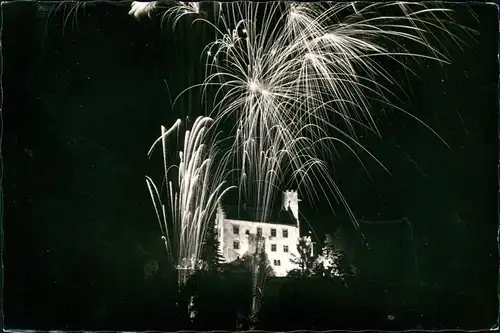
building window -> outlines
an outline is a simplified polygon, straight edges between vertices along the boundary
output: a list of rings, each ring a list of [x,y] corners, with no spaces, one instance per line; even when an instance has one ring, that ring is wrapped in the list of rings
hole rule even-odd
[[[280,266],[281,265],[280,260],[274,260],[274,266]]]
[[[257,229],[257,236],[262,236],[262,229],[263,228],[259,227]]]
[[[276,237],[276,229],[271,229],[271,237]]]
[[[289,252],[289,248],[288,245],[284,245],[283,248],[283,252],[288,253]]]
[[[235,225],[233,225],[233,234],[239,234],[239,226]]]
[[[282,232],[283,238],[288,238],[288,230],[287,229],[283,229]]]
[[[233,248],[237,250],[241,247],[238,245],[240,245],[238,240],[234,240],[233,243]]]
[[[276,252],[276,244],[271,244],[271,250],[272,252]]]

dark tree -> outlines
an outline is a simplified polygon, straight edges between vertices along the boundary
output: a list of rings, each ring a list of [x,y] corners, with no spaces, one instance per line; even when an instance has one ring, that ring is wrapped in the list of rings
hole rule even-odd
[[[201,257],[204,263],[205,269],[210,273],[217,273],[221,272],[222,266],[224,259],[220,251],[220,243],[218,238],[218,234],[214,219],[213,218],[208,226],[204,241],[204,244]]]
[[[324,245],[314,264],[313,270],[313,274],[317,276],[322,276],[330,278],[339,279],[346,283],[349,277],[356,275],[357,271],[355,267],[351,263],[345,251],[336,246],[333,236],[326,233],[325,238]]]
[[[312,249],[312,242],[310,237],[306,236],[300,238],[297,246],[298,256],[294,255],[290,262],[298,265],[299,267],[298,269],[294,269],[289,272],[287,276],[290,277],[310,277],[313,273],[314,264],[315,260],[313,256]]]
[[[239,321],[239,325],[240,329],[249,330],[255,329],[257,322],[264,295],[263,292],[265,285],[266,279],[275,275],[269,259],[264,249],[265,247],[265,239],[258,235],[249,235],[250,245],[250,249],[248,253],[243,256],[246,268],[249,271],[251,280],[250,283],[252,288],[250,309],[247,317]]]

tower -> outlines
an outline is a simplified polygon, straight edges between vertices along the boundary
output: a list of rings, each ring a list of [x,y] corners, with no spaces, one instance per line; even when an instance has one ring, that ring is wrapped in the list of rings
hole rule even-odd
[[[283,192],[283,200],[282,207],[285,211],[289,209],[292,213],[297,223],[297,227],[300,228],[299,219],[299,211],[298,206],[300,199],[299,200],[297,191],[289,190]]]

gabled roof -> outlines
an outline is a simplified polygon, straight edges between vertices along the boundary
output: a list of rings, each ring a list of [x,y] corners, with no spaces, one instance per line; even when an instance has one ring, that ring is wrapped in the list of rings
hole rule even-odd
[[[262,221],[262,210],[257,208],[233,205],[226,205],[222,204],[223,210],[227,219],[243,220],[245,221],[264,222],[278,224],[292,225],[296,225],[297,222],[292,212],[289,208],[287,210],[281,209],[274,209],[269,212],[269,216],[267,217],[267,221]]]

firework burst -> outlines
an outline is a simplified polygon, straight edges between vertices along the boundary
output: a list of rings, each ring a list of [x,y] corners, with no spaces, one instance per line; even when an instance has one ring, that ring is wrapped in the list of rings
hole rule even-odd
[[[174,30],[178,23],[183,17],[188,16],[198,17],[204,15],[204,12],[201,10],[199,2],[184,2],[180,1],[169,5],[169,2],[161,1],[151,1],[147,2],[133,1],[128,14],[134,18],[139,19],[146,16],[152,18],[155,12],[160,12],[162,22],[167,21],[171,23]]]
[[[355,127],[360,126],[378,134],[377,116],[371,108],[372,99],[403,112],[426,127],[440,138],[438,134],[412,114],[390,103],[394,88],[398,83],[383,66],[380,59],[389,59],[410,70],[402,60],[422,58],[446,64],[449,59],[430,28],[456,39],[447,29],[446,24],[451,21],[450,10],[430,7],[419,3],[385,3],[360,5],[353,3],[274,3],[232,2],[217,4],[217,16],[212,22],[202,18],[198,19],[213,27],[218,37],[206,47],[206,79],[201,85],[204,95],[210,89],[214,89],[215,95],[212,114],[218,124],[230,118],[235,122],[235,143],[231,152],[240,171],[239,184],[243,195],[254,200],[259,207],[268,207],[286,166],[303,186],[305,195],[316,196],[318,191],[334,193],[348,210],[356,227],[356,219],[329,173],[330,169],[321,156],[335,156],[335,147],[341,143],[355,153],[351,146],[356,146],[384,166],[358,142]],[[408,44],[421,51],[412,53]],[[267,220],[264,215],[258,220]]]
[[[146,182],[149,189],[169,258],[178,270],[180,284],[184,284],[191,271],[199,266],[202,246],[209,222],[213,217],[220,199],[231,187],[225,188],[224,173],[224,168],[219,168],[214,162],[217,150],[217,142],[208,138],[208,131],[213,119],[206,117],[199,117],[195,121],[191,130],[187,130],[185,134],[183,150],[179,152],[178,164],[172,166],[168,164],[167,140],[173,133],[178,131],[181,124],[179,119],[168,131],[163,125],[161,135],[152,146],[148,153],[149,157],[160,142],[163,149],[164,177],[164,195],[160,192],[150,177],[146,177]],[[166,199],[162,200],[163,195]]]
[[[144,16],[149,16],[147,17],[152,18],[152,14],[157,7],[159,2],[155,1],[147,2],[133,1],[131,4],[130,10],[129,10],[128,14],[136,18],[137,19],[139,19]]]

